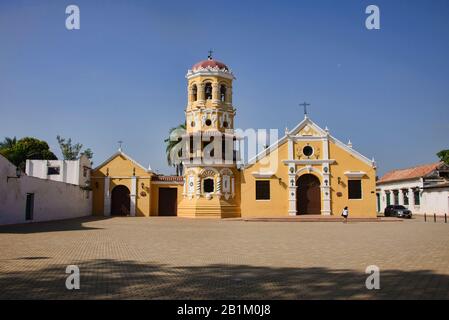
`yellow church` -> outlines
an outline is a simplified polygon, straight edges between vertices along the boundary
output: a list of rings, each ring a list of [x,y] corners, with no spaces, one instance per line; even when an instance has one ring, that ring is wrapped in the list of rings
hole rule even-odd
[[[157,174],[141,165],[120,149],[91,172],[91,182],[93,193],[93,214],[101,216],[119,215],[140,216],[175,216],[193,218],[229,218],[274,217],[278,218],[303,215],[339,216],[344,207],[348,206],[351,217],[362,218],[376,218],[376,163],[353,149],[351,144],[346,144],[333,137],[327,128],[322,129],[307,116],[292,130],[285,129],[285,135],[245,164],[240,163],[237,145],[241,138],[234,129],[234,119],[236,112],[232,100],[232,95],[234,75],[229,66],[210,57],[194,65],[187,73],[188,102],[185,111],[186,129],[180,140],[183,176],[166,176]]]

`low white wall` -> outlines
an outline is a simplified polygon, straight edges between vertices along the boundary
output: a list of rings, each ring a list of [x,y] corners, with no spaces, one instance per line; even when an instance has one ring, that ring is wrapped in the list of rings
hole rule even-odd
[[[16,168],[6,159],[0,155],[0,224],[8,224],[43,221],[66,219],[92,215],[92,199],[91,192],[83,190],[78,186],[61,182],[46,180],[28,176],[24,174],[18,179],[10,179],[7,183],[7,176],[15,176]],[[34,193],[34,200],[33,221],[27,221],[25,216],[26,212],[26,201],[27,193]]]
[[[423,208],[422,213],[427,213],[425,214],[431,215],[435,214],[440,215],[449,214],[449,188],[432,188],[430,189],[425,189],[422,195],[423,197]]]

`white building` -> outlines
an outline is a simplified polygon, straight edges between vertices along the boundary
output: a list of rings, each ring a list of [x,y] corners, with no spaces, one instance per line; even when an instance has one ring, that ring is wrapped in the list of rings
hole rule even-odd
[[[0,154],[0,225],[65,219],[87,216],[91,215],[92,209],[91,198],[91,192],[80,186],[63,182],[55,181],[28,176],[24,174],[20,174],[16,167]]]
[[[449,216],[449,182],[444,182],[446,183],[442,183],[424,187],[422,195],[423,211],[428,213],[430,215],[436,214],[437,215],[443,215],[445,214]]]
[[[426,213],[431,214],[439,212],[435,201],[436,193],[430,191],[432,187],[449,181],[449,166],[441,162],[390,171],[377,181],[377,186],[376,190],[377,196],[377,206],[379,212],[384,212],[386,206],[391,205],[402,205],[408,208],[415,214],[422,214]],[[442,194],[437,197],[443,197],[437,201],[447,202],[447,197],[445,198]]]
[[[26,160],[26,174],[37,178],[68,183],[81,186],[85,186],[89,185],[91,166],[90,160],[83,154],[78,160]]]

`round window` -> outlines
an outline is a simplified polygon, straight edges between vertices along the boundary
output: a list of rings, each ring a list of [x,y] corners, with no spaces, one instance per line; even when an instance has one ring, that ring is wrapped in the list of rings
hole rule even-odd
[[[303,154],[308,157],[310,157],[313,153],[313,148],[310,146],[305,146],[303,149]]]
[[[209,126],[213,123],[212,122],[210,119],[207,119],[205,122],[206,125]]]

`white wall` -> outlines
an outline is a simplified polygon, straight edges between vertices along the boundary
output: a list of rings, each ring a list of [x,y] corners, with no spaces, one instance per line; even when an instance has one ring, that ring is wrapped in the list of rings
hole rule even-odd
[[[393,190],[399,190],[399,205],[403,205],[414,213],[421,213],[422,211],[423,200],[422,197],[422,190],[420,193],[420,205],[415,205],[414,201],[413,190],[417,188],[423,189],[423,182],[420,178],[418,179],[403,181],[395,181],[388,183],[378,184],[376,189],[380,196],[380,212],[384,212],[385,208],[387,205],[387,197],[386,193],[390,190],[390,204],[393,205],[394,201]],[[408,190],[408,194],[409,204],[407,205],[404,204],[404,199],[401,192],[404,189]]]
[[[26,174],[37,178],[69,183],[71,184],[85,186],[90,178],[90,171],[91,165],[90,161],[86,156],[82,155],[79,160],[26,160]],[[48,167],[59,167],[60,171],[59,175],[48,175]],[[84,167],[88,168],[86,176],[84,176]]]
[[[26,197],[27,193],[34,193],[34,217],[33,222],[40,221],[56,220],[73,218],[91,215],[92,201],[92,196],[90,191],[82,190],[79,186],[62,182],[50,181],[28,176],[24,174],[18,179],[10,179],[7,183],[7,176],[16,176],[16,168],[6,159],[0,155],[0,224],[8,224],[30,222],[25,220],[26,204]]]
[[[445,188],[436,188],[424,189],[423,196],[423,205],[422,212],[431,215],[435,214],[440,215],[449,214],[449,187]]]

